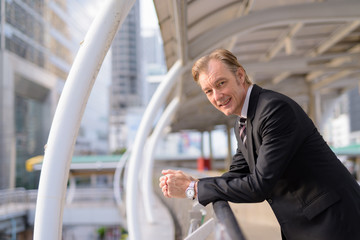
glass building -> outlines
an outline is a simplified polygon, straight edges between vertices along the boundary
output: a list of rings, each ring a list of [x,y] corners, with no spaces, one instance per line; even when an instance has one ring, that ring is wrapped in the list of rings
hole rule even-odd
[[[125,148],[129,145],[127,141],[129,132],[126,122],[128,111],[129,108],[142,106],[142,97],[143,93],[142,88],[143,79],[142,72],[140,28],[139,1],[136,1],[114,39],[112,45],[112,78],[110,94],[109,139],[110,151],[114,152]]]
[[[39,173],[30,173],[25,171],[25,161],[31,157],[43,154],[53,116],[70,68],[81,41],[89,27],[94,16],[90,15],[87,11],[95,1],[37,0],[0,0],[0,11],[0,28],[0,129],[0,189],[17,187],[36,188],[38,183]],[[104,131],[99,131],[99,136],[104,140]],[[86,132],[87,128],[82,126],[82,132]],[[82,142],[86,141],[82,136]],[[93,113],[97,110],[93,108]]]

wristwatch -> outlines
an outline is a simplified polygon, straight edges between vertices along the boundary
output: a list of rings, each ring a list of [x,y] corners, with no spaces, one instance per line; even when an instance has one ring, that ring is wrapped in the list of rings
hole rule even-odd
[[[187,197],[188,198],[192,200],[196,199],[195,198],[195,188],[194,190],[195,184],[197,182],[193,181],[189,184],[189,185],[185,192]]]

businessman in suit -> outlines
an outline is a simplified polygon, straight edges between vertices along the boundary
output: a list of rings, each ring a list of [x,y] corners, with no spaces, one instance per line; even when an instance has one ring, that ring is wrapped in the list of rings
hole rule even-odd
[[[238,144],[236,153],[233,157],[229,171],[221,176],[198,179],[192,177],[181,171],[169,170],[163,170],[159,185],[162,189],[164,196],[169,197],[187,198],[197,199],[203,206],[218,200],[223,200],[238,203],[251,203],[267,201],[274,212],[280,225],[283,239],[297,240],[310,239],[322,240],[353,239],[360,239],[360,187],[353,177],[338,159],[325,142],[308,116],[297,103],[282,94],[267,90],[251,83],[247,76],[245,71],[231,52],[223,49],[219,49],[199,59],[194,65],[192,71],[194,79],[213,105],[227,116],[232,115],[238,115],[234,128]]]

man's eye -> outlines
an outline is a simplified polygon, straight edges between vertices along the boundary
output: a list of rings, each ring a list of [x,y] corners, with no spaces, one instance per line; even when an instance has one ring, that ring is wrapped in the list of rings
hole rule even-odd
[[[225,82],[223,81],[217,83],[217,87],[219,87],[223,86]]]

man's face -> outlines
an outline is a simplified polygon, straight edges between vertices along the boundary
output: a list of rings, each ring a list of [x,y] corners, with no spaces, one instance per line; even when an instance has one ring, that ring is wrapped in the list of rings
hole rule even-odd
[[[202,72],[199,74],[199,78],[198,82],[202,90],[206,95],[211,104],[226,115],[236,115],[240,116],[242,107],[245,99],[248,87],[248,84],[245,83],[245,74],[243,70],[239,68],[235,75],[221,62],[217,60],[212,59],[209,63],[207,71]]]

